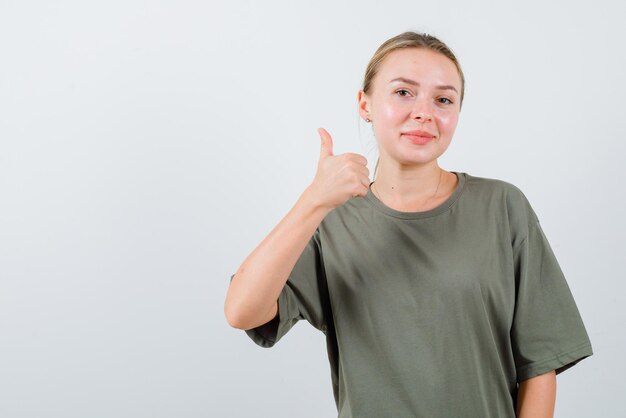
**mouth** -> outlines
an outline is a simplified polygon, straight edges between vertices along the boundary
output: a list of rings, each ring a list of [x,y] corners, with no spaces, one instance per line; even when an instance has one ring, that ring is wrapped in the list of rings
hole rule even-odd
[[[410,131],[402,133],[401,135],[415,144],[421,145],[427,143],[435,138],[435,136],[429,132],[418,130],[413,130],[415,131]]]

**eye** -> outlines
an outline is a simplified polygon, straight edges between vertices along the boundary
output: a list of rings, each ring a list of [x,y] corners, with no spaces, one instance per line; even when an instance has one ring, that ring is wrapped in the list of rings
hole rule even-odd
[[[443,97],[445,98],[441,98],[438,100],[445,100],[448,102],[446,103],[444,101],[444,104],[452,104],[453,103],[450,99]]]
[[[408,90],[404,89],[400,89],[396,91],[396,94],[400,95],[402,97],[406,97],[411,93]]]

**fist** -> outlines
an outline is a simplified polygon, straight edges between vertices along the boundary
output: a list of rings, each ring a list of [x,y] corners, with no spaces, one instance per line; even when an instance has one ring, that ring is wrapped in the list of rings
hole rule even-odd
[[[361,155],[353,153],[346,153],[338,155],[333,155],[333,142],[331,136],[325,129],[319,127],[318,132],[321,139],[321,146],[316,175],[309,189],[315,201],[328,208],[334,208],[341,205],[351,198],[356,197],[363,197],[367,194],[370,182],[369,177],[369,171],[367,167],[367,159]]]

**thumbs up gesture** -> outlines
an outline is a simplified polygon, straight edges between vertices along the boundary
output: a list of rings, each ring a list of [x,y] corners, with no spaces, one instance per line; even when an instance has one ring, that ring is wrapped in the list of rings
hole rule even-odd
[[[329,133],[324,128],[319,128],[318,132],[321,139],[321,149],[315,177],[309,189],[316,202],[325,207],[334,208],[341,205],[351,198],[366,195],[370,184],[369,173],[367,166],[367,159],[361,155],[353,153],[346,153],[338,155],[333,155],[333,142]]]

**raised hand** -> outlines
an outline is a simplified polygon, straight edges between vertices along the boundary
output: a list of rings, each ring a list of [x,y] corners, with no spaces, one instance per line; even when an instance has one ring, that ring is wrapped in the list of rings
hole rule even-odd
[[[333,208],[341,205],[351,198],[366,195],[370,184],[367,160],[363,155],[352,153],[346,153],[338,155],[333,155],[333,142],[329,133],[324,128],[319,128],[318,132],[321,139],[321,149],[315,177],[309,188],[310,193],[318,204],[329,208]]]

